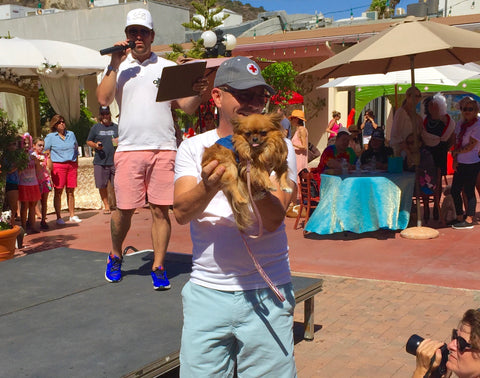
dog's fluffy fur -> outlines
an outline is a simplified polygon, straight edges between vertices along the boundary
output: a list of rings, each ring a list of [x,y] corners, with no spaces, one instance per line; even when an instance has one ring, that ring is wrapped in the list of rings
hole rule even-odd
[[[9,223],[11,222],[12,214],[10,210],[9,210],[1,213],[1,218],[4,222]]]
[[[444,198],[441,205],[440,215],[440,219],[443,224],[448,224],[453,221],[457,219],[457,217],[454,203],[453,198],[451,194],[451,188],[452,187],[448,186],[444,188]]]
[[[279,181],[280,188],[287,192],[292,192],[287,179],[288,168],[287,159],[288,150],[283,135],[283,129],[280,123],[281,117],[276,114],[254,114],[247,117],[240,117],[234,121],[234,133],[232,139],[235,152],[223,146],[216,144],[206,149],[203,156],[202,167],[217,159],[226,169],[221,180],[223,190],[231,206],[237,226],[242,232],[252,224],[252,215],[249,205],[249,199],[247,183],[247,161],[251,160],[251,168],[250,177],[252,194],[264,190],[274,191],[275,187],[270,180],[270,172],[274,171]]]

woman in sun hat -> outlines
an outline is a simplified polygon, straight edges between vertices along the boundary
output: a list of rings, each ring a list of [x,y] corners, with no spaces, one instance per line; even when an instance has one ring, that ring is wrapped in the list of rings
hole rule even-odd
[[[303,169],[308,168],[308,132],[305,126],[306,121],[304,112],[301,110],[294,110],[291,114],[289,118],[292,126],[295,128],[295,132],[292,138],[292,143],[294,147],[296,155],[297,165],[297,174]]]

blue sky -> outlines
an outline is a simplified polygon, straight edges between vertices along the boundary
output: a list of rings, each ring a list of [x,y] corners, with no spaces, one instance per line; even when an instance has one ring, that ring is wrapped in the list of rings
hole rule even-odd
[[[322,12],[325,17],[332,17],[336,20],[350,17],[350,12],[353,12],[354,17],[358,17],[371,5],[371,0],[298,0],[245,0],[242,2],[251,4],[253,6],[263,6],[267,11],[284,10],[289,14],[300,13],[315,14],[315,11]],[[406,9],[408,4],[414,3],[418,3],[418,0],[401,0],[397,6]]]

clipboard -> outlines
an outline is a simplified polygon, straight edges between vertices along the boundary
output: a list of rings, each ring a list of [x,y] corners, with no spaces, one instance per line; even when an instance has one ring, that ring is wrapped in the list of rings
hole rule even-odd
[[[156,102],[168,101],[176,99],[198,95],[200,92],[192,90],[193,83],[200,78],[204,76],[207,62],[205,61],[195,61],[195,62],[180,64],[182,65],[171,66],[163,68],[162,75],[158,87]]]

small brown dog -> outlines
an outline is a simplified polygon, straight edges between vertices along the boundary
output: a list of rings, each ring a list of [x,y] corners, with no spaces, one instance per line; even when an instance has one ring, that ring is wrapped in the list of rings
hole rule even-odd
[[[456,221],[457,217],[453,198],[451,194],[451,186],[446,186],[443,193],[444,194],[444,198],[441,205],[440,214],[440,219],[443,225],[448,225],[452,223],[452,222]]]
[[[281,190],[288,192],[292,192],[287,179],[288,168],[287,159],[288,150],[284,138],[281,123],[280,125],[281,116],[274,114],[263,115],[259,114],[253,114],[247,117],[241,117],[234,121],[234,133],[232,137],[232,143],[235,151],[217,143],[205,150],[202,161],[202,168],[215,159],[226,168],[221,180],[223,190],[233,211],[237,226],[242,232],[252,224],[252,216],[249,204],[249,199],[247,183],[247,161],[250,161],[250,177],[252,193],[257,193],[268,190],[273,192],[275,188],[270,179],[270,171],[275,171]]]

